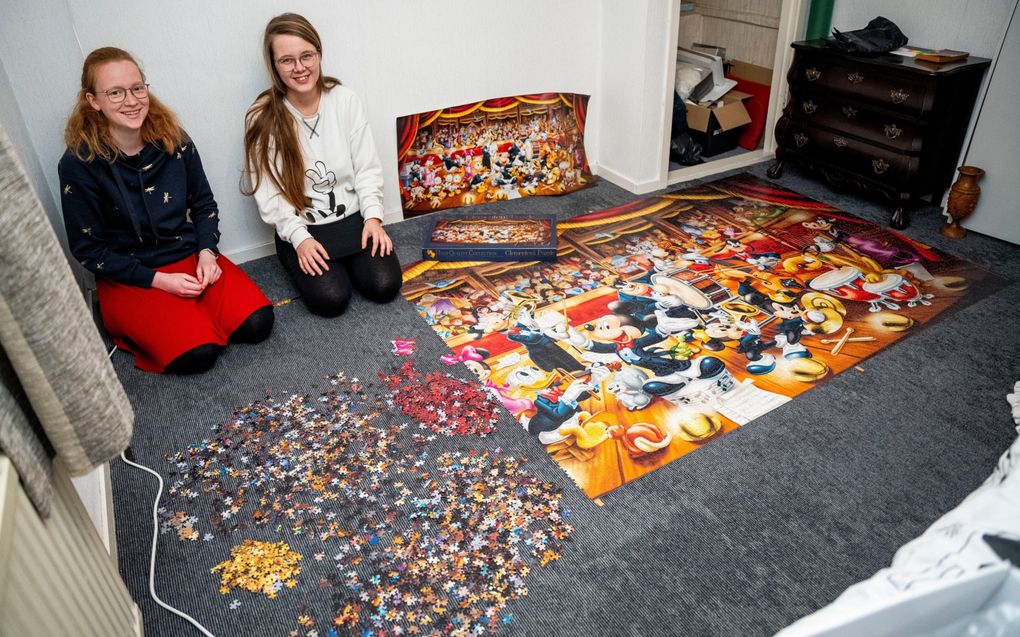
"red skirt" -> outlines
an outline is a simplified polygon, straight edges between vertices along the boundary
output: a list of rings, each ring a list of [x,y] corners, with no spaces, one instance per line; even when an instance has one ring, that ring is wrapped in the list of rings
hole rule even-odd
[[[272,304],[248,276],[222,254],[217,261],[222,271],[221,277],[197,298],[182,298],[155,288],[144,288],[103,280],[97,281],[97,291],[103,323],[117,347],[135,354],[135,366],[145,371],[161,373],[169,363],[188,351],[204,344],[226,345],[229,337],[254,311]],[[156,268],[156,272],[195,274],[198,261],[196,253],[175,263]]]

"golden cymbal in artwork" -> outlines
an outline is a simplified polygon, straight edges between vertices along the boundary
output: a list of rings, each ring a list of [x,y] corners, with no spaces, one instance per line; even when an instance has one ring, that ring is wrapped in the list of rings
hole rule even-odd
[[[708,414],[699,412],[680,423],[677,434],[680,438],[689,442],[702,442],[716,435],[722,428],[722,422],[716,414]]]
[[[813,334],[834,334],[842,329],[846,310],[845,306],[837,299],[826,294],[815,292],[811,292],[801,296],[801,303],[806,310],[805,319],[807,331]]]
[[[890,331],[897,332],[905,331],[911,328],[915,323],[914,319],[901,314],[885,311],[879,317],[879,322],[881,326]]]
[[[813,358],[797,358],[789,362],[789,369],[793,377],[800,382],[814,382],[823,378],[828,374],[829,368],[824,362]]]
[[[759,308],[743,301],[735,300],[731,300],[725,302],[720,305],[720,308],[729,313],[734,315],[748,317],[756,315],[760,312]]]
[[[843,316],[847,315],[845,306],[839,299],[823,293],[815,292],[810,292],[805,294],[801,298],[801,304],[807,309],[833,309]]]
[[[935,277],[935,284],[949,291],[962,291],[969,287],[969,283],[967,279],[959,276],[947,275]]]

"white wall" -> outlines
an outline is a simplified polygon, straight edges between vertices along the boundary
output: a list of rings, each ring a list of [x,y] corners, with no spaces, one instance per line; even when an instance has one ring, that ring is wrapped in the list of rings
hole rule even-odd
[[[285,7],[269,0],[231,1],[180,0],[169,4],[143,0],[6,0],[12,7],[0,25],[0,53],[54,198],[57,193],[55,165],[62,151],[62,128],[78,84],[83,53],[100,46],[117,45],[139,57],[154,91],[175,110],[197,144],[221,209],[222,250],[230,255],[271,245],[271,231],[262,224],[253,205],[238,189],[242,156],[243,114],[256,95],[268,85],[260,54],[261,34],[267,19],[285,10],[301,12],[318,28],[324,42],[323,68],[359,93],[365,104],[384,168],[388,171],[384,203],[388,220],[401,218],[396,176],[396,117],[493,97],[549,91],[597,94],[600,6],[588,0],[518,0],[512,3],[480,3],[468,0],[434,0],[426,4],[403,0],[296,0]],[[592,105],[588,119],[597,129],[598,103]],[[589,142],[590,160],[597,161],[598,149]]]
[[[963,162],[984,169],[987,175],[979,182],[981,194],[974,211],[963,224],[966,228],[1020,245],[1020,218],[1017,214],[1016,195],[1017,178],[1020,173],[1020,151],[1013,132],[1016,128],[1016,106],[1020,101],[1020,74],[1017,70],[1020,65],[1020,10],[1014,8],[1014,14],[999,57],[994,66],[983,107],[977,121],[971,146]]]
[[[668,148],[664,142],[663,129],[671,115],[673,88],[674,53],[679,21],[679,0],[647,0],[623,2],[616,0],[603,0],[600,50],[599,122],[606,124],[598,127],[598,161],[600,174],[635,192],[648,192],[665,186]]]
[[[896,2],[885,0],[836,0],[833,7],[832,26],[842,31],[864,28],[871,19],[882,16],[896,23],[908,38],[911,45],[928,48],[962,50],[981,57],[993,57],[1004,31],[1013,0],[912,0]]]
[[[40,163],[32,137],[26,125],[24,117],[15,96],[14,90],[1,57],[0,60],[0,125],[10,138],[19,160],[33,189],[38,197],[46,214],[54,228],[65,254],[69,255],[66,237],[63,230],[63,222],[59,210],[54,202],[53,195],[47,180],[47,172]]]

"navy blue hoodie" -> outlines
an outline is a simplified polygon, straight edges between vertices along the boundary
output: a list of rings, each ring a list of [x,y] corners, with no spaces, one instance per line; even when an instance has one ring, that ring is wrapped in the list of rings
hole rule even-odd
[[[80,263],[99,278],[141,287],[150,287],[157,267],[168,265],[206,248],[216,251],[218,240],[218,209],[194,143],[186,137],[179,148],[171,154],[152,144],[146,144],[138,156],[119,158],[112,162],[99,158],[87,162],[77,158],[69,148],[58,165],[64,222],[71,252]]]

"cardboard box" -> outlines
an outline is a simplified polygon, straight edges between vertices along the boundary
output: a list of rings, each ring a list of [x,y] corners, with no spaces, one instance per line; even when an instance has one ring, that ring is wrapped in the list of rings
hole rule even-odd
[[[751,94],[750,98],[744,101],[744,105],[751,119],[751,123],[743,128],[738,140],[738,146],[748,150],[755,150],[761,146],[769,103],[773,73],[771,69],[733,59],[728,65],[727,76],[737,80],[735,90]]]
[[[726,93],[721,99],[722,104],[702,105],[686,103],[688,131],[694,141],[702,146],[702,156],[709,157],[735,148],[743,126],[752,122],[744,103],[752,95],[733,90]]]
[[[727,74],[737,78],[764,85],[771,86],[773,73],[771,69],[738,60],[731,60],[727,62]]]

